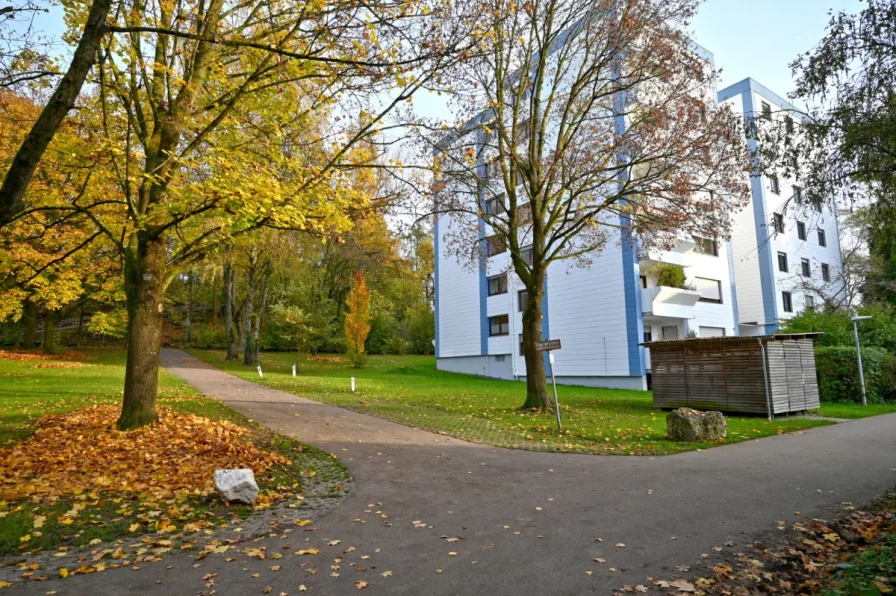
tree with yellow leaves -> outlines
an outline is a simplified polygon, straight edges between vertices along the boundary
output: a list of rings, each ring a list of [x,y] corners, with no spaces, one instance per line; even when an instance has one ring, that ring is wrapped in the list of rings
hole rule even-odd
[[[352,286],[346,301],[347,311],[345,318],[345,331],[347,347],[347,353],[356,368],[362,368],[366,361],[365,348],[365,342],[371,329],[370,320],[370,294],[363,274],[359,271],[354,278]]]

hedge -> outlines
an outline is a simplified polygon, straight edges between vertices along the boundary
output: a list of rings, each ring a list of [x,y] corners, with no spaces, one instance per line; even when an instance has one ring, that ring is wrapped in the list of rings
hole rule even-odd
[[[815,347],[815,355],[819,386],[820,399],[824,402],[861,402],[861,388],[855,347],[850,346]],[[885,401],[896,401],[896,356],[880,348],[868,347],[862,349],[862,357],[868,403],[881,403]]]

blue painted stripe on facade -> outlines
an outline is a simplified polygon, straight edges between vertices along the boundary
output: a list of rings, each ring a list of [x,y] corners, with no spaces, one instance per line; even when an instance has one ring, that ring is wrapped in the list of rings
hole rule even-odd
[[[620,221],[622,229],[622,256],[627,346],[629,366],[629,374],[635,376],[643,376],[645,372],[645,362],[643,350],[639,344],[643,334],[643,317],[639,279],[640,275],[638,263],[635,257],[637,241],[627,229],[630,223],[627,217],[622,215]],[[619,91],[614,99],[615,126],[617,135],[621,136],[625,134],[627,127],[625,116],[628,99],[627,93]],[[623,169],[620,173],[621,180],[627,180],[628,172],[625,167],[628,161],[628,155],[619,152],[617,156],[618,163]],[[613,76],[619,76],[614,67]]]
[[[770,239],[768,214],[766,210],[766,203],[765,192],[761,176],[751,176],[751,189],[756,231],[757,249],[760,274],[760,282],[765,320],[766,332],[770,326],[777,330],[778,313],[774,280],[774,272]],[[750,84],[752,80],[747,79],[747,88],[743,93],[743,106],[745,116],[752,117],[756,114],[753,98],[753,90]],[[747,138],[748,149],[755,155],[758,150],[758,144],[756,138]]]
[[[435,357],[439,358],[440,353],[439,348],[439,339],[440,335],[439,330],[439,265],[440,255],[439,232],[439,217],[437,214],[434,219],[434,286],[434,315],[435,337]]]
[[[729,272],[730,280],[730,286],[734,323],[734,335],[740,335],[739,322],[738,306],[734,268],[733,250],[730,242],[726,242],[726,248]]]
[[[638,264],[635,258],[636,246],[636,240],[630,237],[630,233],[625,231],[622,246],[623,275],[625,306],[626,334],[630,375],[641,376],[645,375],[645,363],[640,343],[643,331],[643,315],[639,283],[640,275]],[[630,224],[621,217],[623,229]]]
[[[488,355],[488,322],[487,299],[487,265],[485,241],[485,223],[484,219],[480,217],[478,234],[481,250],[479,260],[479,298],[480,320],[480,345],[481,355]]]
[[[488,315],[488,285],[487,272],[488,274],[485,240],[485,232],[486,222],[481,215],[478,219],[478,237],[480,242],[479,277],[480,335],[481,355],[488,355],[489,326]],[[477,148],[476,153],[477,165],[477,175],[483,175],[485,166],[482,157],[482,148],[485,142],[485,133],[480,129],[476,135]],[[476,196],[480,209],[485,196],[484,190],[480,186]]]
[[[548,290],[548,278],[546,274],[543,286],[542,311],[542,340],[546,340],[550,339],[550,320],[549,313]],[[548,353],[544,351],[543,356],[547,374],[552,374]]]

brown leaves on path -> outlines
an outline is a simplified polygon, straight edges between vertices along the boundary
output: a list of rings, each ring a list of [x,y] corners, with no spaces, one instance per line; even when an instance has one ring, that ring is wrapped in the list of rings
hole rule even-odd
[[[285,464],[289,461],[279,454],[260,450],[244,438],[247,430],[226,421],[212,421],[206,418],[160,410],[160,423],[127,432],[117,431],[113,427],[121,409],[116,405],[91,406],[65,414],[47,416],[40,420],[35,435],[10,449],[0,449],[0,499],[10,500],[39,495],[53,497],[84,492],[120,491],[151,494],[157,498],[170,497],[180,490],[199,495],[209,494],[214,490],[213,471],[220,468],[251,468],[257,475],[276,465]]]

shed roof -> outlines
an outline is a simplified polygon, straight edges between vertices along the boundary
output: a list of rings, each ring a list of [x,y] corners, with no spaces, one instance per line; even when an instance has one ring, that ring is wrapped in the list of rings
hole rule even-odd
[[[776,334],[757,336],[724,336],[701,338],[667,339],[641,343],[638,345],[645,346],[672,345],[679,344],[717,342],[734,342],[738,341],[751,342],[758,340],[765,342],[774,341],[780,341],[800,339],[814,339],[822,335],[822,332],[810,332],[808,333]]]

